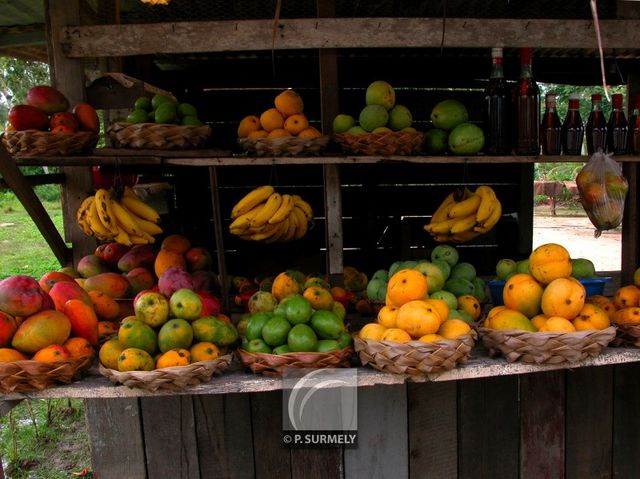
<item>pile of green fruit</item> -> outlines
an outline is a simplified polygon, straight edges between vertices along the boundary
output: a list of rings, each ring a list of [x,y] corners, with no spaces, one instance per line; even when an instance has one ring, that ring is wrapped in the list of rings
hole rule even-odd
[[[179,103],[172,97],[166,95],[156,94],[151,98],[144,96],[139,97],[134,104],[134,108],[131,113],[127,116],[126,121],[131,124],[142,123],[173,124],[181,125],[200,126],[203,124],[199,119],[197,109],[192,105],[188,103]]]
[[[313,309],[309,301],[301,295],[295,294],[282,299],[273,311],[263,311],[250,314],[239,323],[238,328],[242,336],[242,343],[241,348],[249,352],[260,353],[283,354],[294,352],[327,352],[339,350],[351,345],[352,340],[351,335],[345,330],[344,319],[331,310]]]
[[[434,128],[428,131],[425,135],[424,150],[429,154],[437,155],[449,152],[458,155],[467,155],[479,153],[483,148],[485,139],[483,129],[468,121],[469,116],[466,107],[459,100],[448,99],[438,103],[432,110],[430,117]]]

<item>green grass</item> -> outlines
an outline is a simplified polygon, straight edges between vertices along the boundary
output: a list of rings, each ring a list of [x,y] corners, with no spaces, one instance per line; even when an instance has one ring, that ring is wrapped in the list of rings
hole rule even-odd
[[[24,400],[8,414],[0,420],[0,453],[2,457],[6,477],[12,479],[38,478],[43,479],[59,479],[73,477],[72,473],[91,468],[90,451],[84,416],[84,403],[80,400],[52,399],[48,400]]]
[[[32,276],[37,279],[47,272],[57,270],[61,267],[47,243],[23,207],[13,194],[8,192],[0,192],[0,259],[0,279],[16,274]],[[63,222],[61,205],[59,200],[50,200],[44,199],[43,204],[57,228],[62,234],[63,228]],[[42,197],[48,197],[48,194],[41,194]]]

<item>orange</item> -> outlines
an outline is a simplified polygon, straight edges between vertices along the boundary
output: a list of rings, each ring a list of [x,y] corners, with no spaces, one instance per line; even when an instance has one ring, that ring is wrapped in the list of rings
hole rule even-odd
[[[271,108],[263,112],[260,117],[260,123],[263,129],[269,132],[276,129],[282,129],[284,124],[284,118],[282,114],[275,108]]]
[[[368,323],[359,331],[358,336],[362,339],[381,340],[386,330],[385,326],[375,323]]]
[[[297,136],[299,137],[297,138],[316,138],[322,136],[322,134],[320,131],[313,127],[308,127],[300,132]]]
[[[293,135],[297,135],[301,132],[309,127],[308,120],[304,114],[295,114],[288,117],[284,123],[284,127],[287,131]]]
[[[458,309],[467,312],[472,318],[475,322],[480,316],[481,312],[481,307],[480,303],[474,296],[470,295],[463,295],[458,298]]]
[[[89,356],[92,357],[95,352],[91,344],[87,339],[80,337],[71,337],[62,345],[68,349],[71,358],[77,358]]]
[[[445,339],[441,335],[437,334],[428,334],[419,338],[418,341],[422,342],[429,343]]]
[[[585,304],[578,316],[574,318],[573,323],[577,331],[588,330],[601,330],[610,326],[610,322],[608,314],[604,310],[597,306],[592,304]]]
[[[569,253],[563,246],[553,243],[547,243],[538,247],[530,254],[529,261],[529,269],[533,277],[539,282],[543,284],[548,284],[555,279],[560,278],[566,278],[570,276],[572,271],[572,265]]]
[[[401,306],[410,301],[417,300],[421,300],[426,297],[428,290],[428,285],[426,277],[420,271],[412,269],[404,269],[395,273],[389,280],[387,288],[387,297],[391,304],[397,306]]]
[[[538,330],[541,332],[574,332],[577,330],[572,323],[567,319],[563,317],[555,316],[550,316],[547,320],[543,326]]]
[[[285,117],[303,113],[304,105],[302,98],[294,90],[285,90],[275,97],[274,103],[277,110]]]
[[[251,115],[245,117],[240,121],[237,132],[239,138],[251,137],[250,136],[251,133],[257,131],[260,127],[260,120],[256,115]]]
[[[216,359],[220,356],[221,352],[219,348],[214,344],[210,342],[200,342],[195,344],[190,348],[191,358],[192,362],[205,361],[210,361]]]
[[[191,354],[188,349],[176,348],[165,352],[157,359],[156,364],[156,368],[158,369],[177,366],[184,366],[190,364],[191,360]]]
[[[278,128],[273,130],[268,133],[267,138],[277,138],[288,137],[292,136],[288,131],[283,128]]]
[[[248,138],[254,140],[258,139],[267,138],[268,134],[268,132],[264,130],[260,129],[261,130],[256,130],[251,132],[247,137]]]
[[[58,344],[52,344],[48,346],[37,351],[32,358],[32,360],[42,362],[48,363],[60,361],[70,358],[70,354],[66,347]]]
[[[442,324],[438,330],[437,333],[446,339],[454,339],[458,337],[469,333],[471,329],[470,325],[464,321],[459,319],[449,319],[442,323]]]
[[[405,331],[401,329],[397,328],[388,328],[384,333],[381,340],[385,341],[402,342],[407,342],[412,340],[411,336]]]
[[[414,338],[418,338],[428,334],[436,333],[440,327],[441,319],[436,309],[422,300],[414,300],[403,304],[399,309],[396,318],[397,327],[405,331]]]
[[[397,327],[397,318],[398,308],[394,306],[383,306],[378,313],[377,319],[378,323],[387,328],[393,328]]]

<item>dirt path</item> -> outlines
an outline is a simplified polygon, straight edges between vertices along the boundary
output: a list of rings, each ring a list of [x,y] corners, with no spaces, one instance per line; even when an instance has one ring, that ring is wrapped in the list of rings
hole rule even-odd
[[[534,215],[533,247],[550,242],[558,243],[567,248],[572,258],[589,258],[594,264],[597,271],[615,271],[621,269],[621,233],[620,229],[606,231],[598,238],[593,237],[595,229],[587,217],[548,216]]]

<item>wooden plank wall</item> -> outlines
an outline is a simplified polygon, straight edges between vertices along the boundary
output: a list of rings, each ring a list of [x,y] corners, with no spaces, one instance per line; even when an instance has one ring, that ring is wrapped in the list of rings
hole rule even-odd
[[[181,396],[132,399],[86,400],[94,473],[102,479],[170,477],[209,478],[332,478],[356,479],[361,477],[382,478],[470,479],[609,478],[631,478],[640,476],[640,417],[637,413],[637,398],[640,393],[640,364],[619,365],[440,383],[426,383],[360,388],[359,393],[359,441],[357,449],[288,449],[281,445],[282,415],[281,392],[199,396]]]

